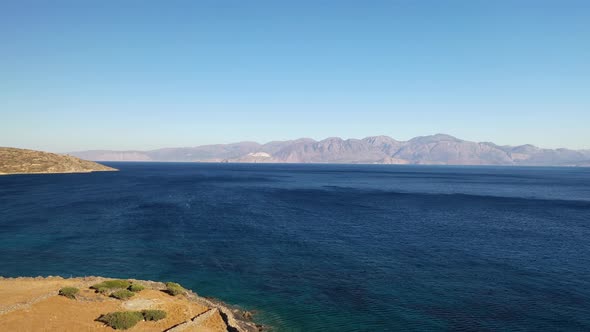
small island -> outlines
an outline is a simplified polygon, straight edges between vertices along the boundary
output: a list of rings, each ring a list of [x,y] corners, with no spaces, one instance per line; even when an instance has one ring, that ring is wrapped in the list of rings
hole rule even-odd
[[[12,278],[0,277],[0,319],[3,330],[10,331],[104,331],[110,330],[187,332],[191,331],[214,332],[250,332],[259,331],[263,328],[250,321],[251,314],[228,306],[220,302],[199,296],[177,283],[171,282],[166,283],[131,279],[109,279],[101,277],[64,278],[60,277]]]
[[[118,170],[95,162],[80,159],[67,155],[63,155],[39,151],[5,147],[0,147],[0,175],[21,174],[38,174],[61,173],[84,173],[102,171],[116,171]]]

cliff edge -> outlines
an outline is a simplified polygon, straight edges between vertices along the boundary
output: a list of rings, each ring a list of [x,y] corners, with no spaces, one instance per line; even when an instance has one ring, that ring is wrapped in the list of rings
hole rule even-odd
[[[127,330],[132,331],[157,331],[246,332],[258,332],[263,328],[249,320],[251,314],[228,306],[220,302],[202,297],[175,283],[167,283],[130,279],[108,279],[100,277],[66,278],[59,277],[15,278],[0,278],[0,331],[58,331],[62,332]],[[111,319],[118,315],[121,319]]]

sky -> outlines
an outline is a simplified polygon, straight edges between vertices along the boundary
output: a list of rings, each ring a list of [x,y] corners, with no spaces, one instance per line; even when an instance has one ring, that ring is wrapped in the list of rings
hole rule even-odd
[[[400,140],[443,132],[467,140],[516,145],[530,143],[543,147],[590,148],[590,1],[428,0],[349,1],[345,0],[249,1],[134,1],[128,0],[62,1],[4,0],[0,2],[0,145],[60,152],[95,149],[140,150],[243,141],[263,142],[308,137],[319,139],[334,136],[346,138],[387,135]]]

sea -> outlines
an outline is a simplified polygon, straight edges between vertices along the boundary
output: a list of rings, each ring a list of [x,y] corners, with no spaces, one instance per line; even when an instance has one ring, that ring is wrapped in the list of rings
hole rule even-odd
[[[212,297],[253,312],[256,321],[278,331],[590,331],[590,168],[293,164],[138,163],[109,163],[120,172],[0,176],[0,276],[104,276],[178,282],[202,296]]]

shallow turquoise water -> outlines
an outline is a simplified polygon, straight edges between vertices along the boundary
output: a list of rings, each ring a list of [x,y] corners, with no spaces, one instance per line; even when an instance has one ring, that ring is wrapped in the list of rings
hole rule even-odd
[[[280,331],[396,331],[450,330],[475,331],[590,331],[590,169],[562,168],[381,166],[339,165],[266,165],[111,163],[122,171],[111,173],[0,176],[0,275],[60,275],[64,276],[97,275],[178,281],[201,294],[259,311],[258,319]]]

